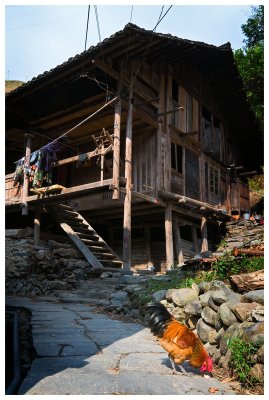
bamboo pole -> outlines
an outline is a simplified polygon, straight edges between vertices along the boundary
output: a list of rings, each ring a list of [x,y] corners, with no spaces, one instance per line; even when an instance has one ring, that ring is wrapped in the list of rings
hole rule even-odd
[[[27,195],[28,197],[29,185],[29,176],[25,173],[25,169],[24,172],[24,178],[22,192],[22,215],[28,215],[28,206],[26,201]],[[25,167],[28,167],[30,164],[31,144],[32,140],[32,135],[28,134],[25,135],[26,139],[26,143],[25,160]]]
[[[129,103],[127,119],[126,130],[126,135],[125,158],[125,169],[126,187],[126,191],[124,203],[124,210],[123,233],[123,269],[127,271],[131,271],[131,198],[132,176],[132,128],[133,106],[132,102],[133,94],[133,84],[131,84],[129,92]],[[133,79],[130,80],[133,82]]]
[[[165,210],[165,227],[166,247],[166,258],[167,270],[171,270],[172,267],[174,263],[173,241],[172,220],[172,208],[171,204],[168,204]]]

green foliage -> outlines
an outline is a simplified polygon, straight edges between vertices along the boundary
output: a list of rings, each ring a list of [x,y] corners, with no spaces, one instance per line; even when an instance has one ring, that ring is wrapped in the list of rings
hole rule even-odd
[[[263,131],[264,115],[264,6],[259,6],[257,7],[252,7],[253,14],[242,27],[242,30],[246,37],[244,41],[247,46],[243,49],[235,50],[234,55],[236,63],[246,89],[248,100],[260,126],[262,133]]]
[[[246,385],[252,385],[255,383],[254,378],[250,376],[250,372],[251,368],[255,363],[254,356],[258,349],[253,343],[249,343],[238,337],[233,337],[228,342],[228,347],[231,351],[230,365],[234,370],[238,376],[241,382]]]
[[[248,179],[249,189],[263,196],[264,194],[264,174],[260,174],[262,175],[256,175],[251,178]],[[264,167],[261,167],[263,171],[264,171]]]
[[[229,276],[242,273],[246,273],[255,271],[260,270],[264,268],[264,257],[255,257],[251,258],[244,255],[240,258],[236,258],[227,253],[213,264],[212,269],[213,279],[219,279],[224,280],[229,278]]]
[[[246,37],[247,38],[244,40],[244,44],[245,42],[247,48],[251,47],[257,45],[255,44],[263,43],[264,39],[264,7],[265,6],[261,5],[256,7],[252,7],[252,16],[248,18],[247,22],[241,26],[243,32]]]

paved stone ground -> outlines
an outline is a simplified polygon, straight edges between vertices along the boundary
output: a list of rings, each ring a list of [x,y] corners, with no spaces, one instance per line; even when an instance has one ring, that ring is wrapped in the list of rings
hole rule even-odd
[[[91,395],[95,394],[110,395],[118,394],[123,395],[133,394],[150,395],[209,395],[211,387],[217,389],[214,394],[219,395],[230,395],[234,394],[228,385],[222,383],[211,377],[207,379],[196,370],[185,364],[184,368],[188,371],[188,377],[180,374],[173,375],[167,354],[160,346],[148,329],[139,324],[110,319],[107,315],[95,312],[93,305],[89,305],[87,298],[79,299],[79,292],[69,296],[67,292],[61,299],[56,297],[48,301],[43,297],[33,299],[18,297],[7,297],[7,305],[26,307],[32,311],[32,323],[33,343],[38,357],[33,361],[31,369],[19,388],[18,395],[68,395]]]

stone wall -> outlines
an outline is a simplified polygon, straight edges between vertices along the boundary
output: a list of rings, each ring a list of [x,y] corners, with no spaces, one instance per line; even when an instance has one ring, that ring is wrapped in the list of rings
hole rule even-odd
[[[41,241],[39,246],[34,246],[32,235],[32,231],[28,229],[24,236],[21,229],[19,235],[17,234],[13,237],[6,237],[5,243],[6,245],[5,249],[6,287],[6,294],[26,296],[48,295],[52,294],[56,290],[74,290],[77,286],[80,279],[85,279],[90,272],[90,268],[89,264],[74,247],[71,243],[59,243],[52,240],[46,241]]]
[[[258,290],[247,292],[242,295],[234,292],[227,285],[221,281],[214,281],[210,282],[203,282],[199,285],[193,284],[192,288],[162,290],[153,294],[154,299],[163,303],[174,317],[180,321],[184,322],[189,328],[198,334],[213,359],[214,363],[222,367],[227,367],[232,354],[228,348],[228,340],[235,336],[239,336],[247,341],[251,341],[255,343],[259,349],[256,356],[257,363],[252,369],[252,373],[258,380],[262,381],[264,368],[263,365],[264,354],[263,350],[264,336],[264,290]]]

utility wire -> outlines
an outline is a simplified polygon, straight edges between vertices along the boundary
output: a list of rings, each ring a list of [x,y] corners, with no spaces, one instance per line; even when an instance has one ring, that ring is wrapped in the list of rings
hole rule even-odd
[[[131,23],[132,19],[133,11],[133,4],[131,7],[131,14],[129,23]]]
[[[87,23],[86,29],[86,33],[85,42],[84,51],[86,51],[87,42],[88,28],[89,21],[90,9],[90,4],[88,7]]]
[[[172,7],[172,4],[168,9],[162,17],[162,15],[164,6],[162,6],[161,12],[158,18],[158,20],[155,26],[152,30],[152,33],[148,44],[144,52],[144,54],[142,58],[142,61],[145,61],[149,51],[150,47],[151,46],[154,34],[154,32],[157,27],[167,14]],[[134,82],[141,68],[141,66],[140,65],[134,74],[129,85],[127,93],[131,90],[130,89]]]
[[[173,6],[174,5],[171,5],[161,19],[160,20],[160,16],[159,19],[156,25],[153,29],[153,31],[154,31],[166,15]],[[162,15],[162,12],[161,13]]]
[[[98,31],[99,39],[100,43],[102,41],[101,38],[101,36],[100,29],[98,16],[97,7],[98,6],[94,5],[96,18],[97,27]]]

